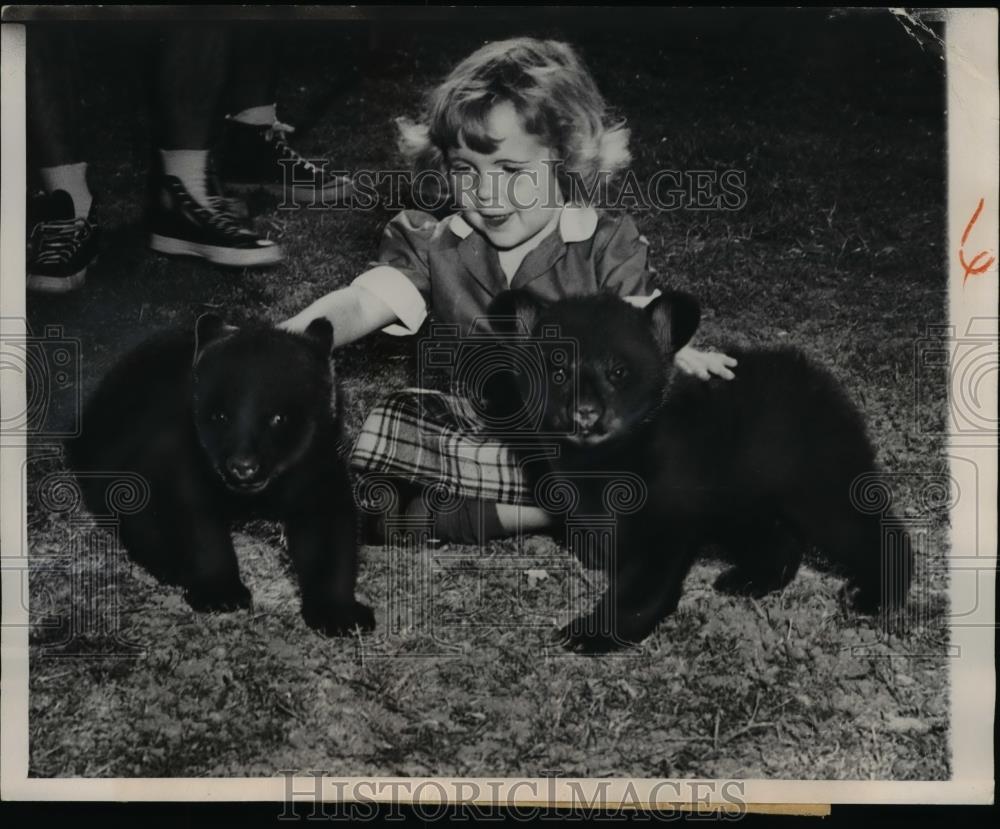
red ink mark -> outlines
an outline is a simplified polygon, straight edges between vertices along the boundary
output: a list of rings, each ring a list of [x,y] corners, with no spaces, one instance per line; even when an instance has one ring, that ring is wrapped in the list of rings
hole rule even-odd
[[[995,257],[991,256],[988,250],[981,251],[974,256],[970,262],[966,262],[964,247],[972,230],[984,207],[984,198],[981,198],[962,236],[959,257],[960,262],[965,272],[963,278],[963,287],[970,276],[985,273],[995,261]],[[983,262],[984,258],[988,260]]]

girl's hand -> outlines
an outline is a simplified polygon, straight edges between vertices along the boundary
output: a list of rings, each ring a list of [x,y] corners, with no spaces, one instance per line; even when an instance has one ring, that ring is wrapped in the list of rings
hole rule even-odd
[[[276,327],[280,330],[282,330],[293,333],[303,333],[306,327],[301,324],[299,318],[299,314],[293,317],[278,323]]]
[[[676,366],[686,373],[707,381],[713,374],[728,380],[735,379],[735,374],[728,369],[737,365],[737,361],[729,356],[716,352],[705,352],[699,351],[689,346],[685,346],[676,353],[674,360]]]

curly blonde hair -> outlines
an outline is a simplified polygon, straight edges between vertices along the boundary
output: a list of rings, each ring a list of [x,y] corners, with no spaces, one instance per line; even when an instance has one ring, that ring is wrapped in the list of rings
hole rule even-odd
[[[396,119],[399,130],[399,149],[414,169],[443,171],[447,152],[460,146],[460,141],[478,153],[494,152],[498,143],[488,134],[488,117],[495,106],[506,101],[513,105],[523,122],[524,129],[554,151],[559,162],[556,175],[565,194],[578,184],[590,188],[600,175],[611,175],[626,167],[630,160],[628,145],[629,132],[622,121],[611,121],[607,106],[590,73],[572,47],[560,41],[518,38],[488,43],[460,62],[428,96],[422,123],[403,118]]]

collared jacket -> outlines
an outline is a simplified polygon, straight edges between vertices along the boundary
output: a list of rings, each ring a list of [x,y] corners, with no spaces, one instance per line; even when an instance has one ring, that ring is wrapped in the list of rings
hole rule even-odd
[[[376,261],[353,282],[376,295],[395,312],[400,322],[384,328],[386,333],[397,335],[417,334],[430,311],[435,322],[458,326],[461,334],[470,333],[496,295],[507,289],[526,289],[544,300],[553,301],[567,297],[609,291],[641,306],[659,294],[647,264],[647,244],[629,215],[622,211],[604,212],[588,207],[564,206],[557,227],[524,257],[517,271],[508,279],[500,264],[498,252],[457,213],[439,221],[427,213],[411,210],[401,212],[386,225]]]

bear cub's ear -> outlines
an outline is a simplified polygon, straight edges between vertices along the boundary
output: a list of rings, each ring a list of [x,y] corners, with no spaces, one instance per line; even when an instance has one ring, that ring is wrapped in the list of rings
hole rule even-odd
[[[675,353],[689,342],[697,329],[700,321],[700,308],[696,299],[689,294],[678,291],[666,291],[646,306],[645,311],[650,321],[654,337],[664,354]]]
[[[195,326],[195,361],[199,358],[206,347],[212,342],[236,332],[238,328],[226,324],[220,316],[214,313],[208,312],[201,315],[198,319]]]
[[[508,290],[497,295],[490,304],[487,311],[490,321],[490,327],[494,333],[508,336],[531,335],[544,306],[536,297],[524,290]]]
[[[328,319],[321,317],[312,321],[307,327],[303,335],[309,343],[323,359],[328,359],[333,349],[334,337],[334,329],[332,324]]]

